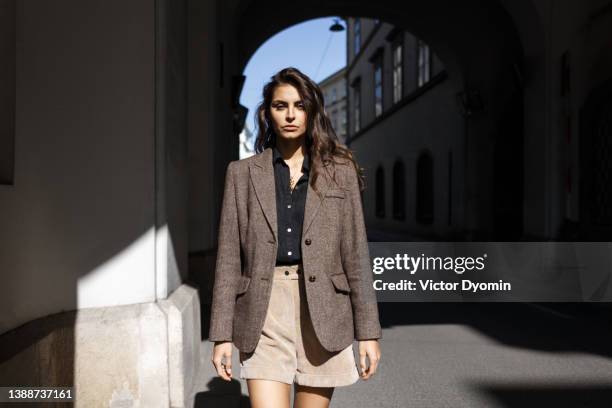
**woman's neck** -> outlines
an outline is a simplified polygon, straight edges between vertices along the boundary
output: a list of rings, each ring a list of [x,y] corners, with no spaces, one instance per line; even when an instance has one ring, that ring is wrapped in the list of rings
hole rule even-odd
[[[287,161],[294,162],[302,160],[304,157],[304,152],[306,151],[306,147],[303,141],[303,139],[299,140],[289,140],[277,139],[277,143],[276,145],[284,160]]]

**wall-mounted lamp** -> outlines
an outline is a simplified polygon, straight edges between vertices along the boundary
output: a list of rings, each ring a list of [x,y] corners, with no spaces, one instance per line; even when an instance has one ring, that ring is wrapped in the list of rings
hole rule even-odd
[[[345,29],[345,27],[341,24],[340,23],[340,19],[338,18],[334,18],[334,24],[331,25],[329,29],[329,30],[333,32],[337,32],[344,31]]]

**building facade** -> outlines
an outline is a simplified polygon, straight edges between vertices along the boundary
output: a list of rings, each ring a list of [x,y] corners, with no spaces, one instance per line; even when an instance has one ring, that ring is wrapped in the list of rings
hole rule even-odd
[[[346,108],[347,104],[346,87],[346,68],[343,68],[330,75],[318,83],[324,95],[325,109],[331,121],[333,127],[340,142],[346,144],[347,126],[347,115]]]
[[[409,32],[382,21],[365,18],[347,18],[347,62],[349,145],[355,151],[360,165],[366,169],[368,187],[365,192],[364,207],[371,240],[383,240],[427,238],[434,239],[456,235],[464,228],[458,202],[461,198],[461,171],[462,151],[460,142],[463,130],[460,112],[454,102],[453,89],[447,80],[448,75],[440,59],[429,45]]]

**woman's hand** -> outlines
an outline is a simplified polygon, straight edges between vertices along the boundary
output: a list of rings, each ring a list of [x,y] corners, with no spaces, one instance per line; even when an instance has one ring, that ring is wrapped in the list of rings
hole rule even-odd
[[[232,372],[231,371],[232,361],[231,357],[232,353],[232,341],[226,341],[224,342],[215,342],[213,349],[212,362],[218,374],[222,378],[227,381],[231,381]],[[225,359],[223,362],[223,357]]]
[[[359,352],[361,372],[361,377],[364,381],[368,379],[376,372],[379,361],[381,357],[381,353],[379,343],[377,339],[367,340],[359,341]],[[369,367],[366,368],[366,355],[369,360]]]

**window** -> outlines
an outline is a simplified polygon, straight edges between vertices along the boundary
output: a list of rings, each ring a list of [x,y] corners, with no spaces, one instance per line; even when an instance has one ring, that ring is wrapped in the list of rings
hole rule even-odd
[[[417,86],[422,86],[430,80],[431,68],[431,56],[429,46],[422,41],[418,39],[417,46]]]
[[[376,195],[375,200],[375,208],[376,216],[380,218],[385,218],[385,201],[384,174],[384,170],[381,164],[377,167],[375,179],[376,181],[375,191]]]
[[[357,18],[354,23],[354,53],[355,57],[360,51],[361,41],[361,27],[360,20],[361,19]]]
[[[338,89],[334,88],[332,90],[331,102],[333,103],[336,102],[337,98],[337,90]]]
[[[381,116],[383,109],[383,97],[382,74],[382,54],[377,56],[374,62],[374,97],[375,117]]]
[[[334,131],[337,131],[338,129],[337,114],[337,110],[334,109],[331,113],[331,120]]]
[[[429,152],[422,152],[417,161],[416,182],[416,218],[419,223],[426,224],[431,224],[433,221],[434,190],[433,192],[433,159]]]
[[[346,113],[346,109],[343,107],[341,110],[341,122],[340,133],[343,137],[346,133],[347,117]]]
[[[403,66],[402,62],[403,58],[403,48],[401,42],[396,42],[393,47],[393,103],[397,103],[401,100],[403,91]]]
[[[393,170],[393,216],[395,219],[402,220],[405,218],[405,191],[404,174],[405,174],[403,162],[399,159],[394,163]]]
[[[358,132],[361,128],[361,114],[360,116],[361,110],[361,82],[359,79],[354,82],[353,87],[353,113],[354,129],[354,133]]]

